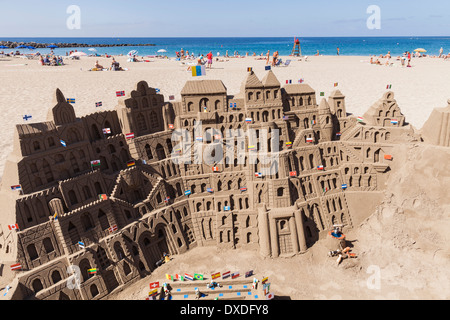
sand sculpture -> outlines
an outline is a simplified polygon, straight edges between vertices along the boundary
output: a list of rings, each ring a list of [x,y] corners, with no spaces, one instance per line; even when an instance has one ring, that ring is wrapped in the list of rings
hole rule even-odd
[[[115,110],[100,112],[79,118],[59,90],[46,122],[16,125],[13,151],[6,163],[0,196],[2,206],[0,248],[2,260],[21,267],[15,271],[17,285],[9,296],[14,299],[101,299],[113,291],[150,274],[164,253],[179,255],[197,246],[212,246],[258,250],[262,256],[270,258],[287,257],[304,252],[337,223],[351,229],[359,212],[350,212],[346,193],[365,195],[383,190],[396,145],[408,139],[418,139],[411,126],[406,124],[392,93],[388,92],[370,108],[362,120],[347,113],[344,95],[337,89],[327,99],[316,101],[316,93],[308,84],[290,84],[282,87],[271,70],[261,80],[250,71],[238,95],[229,96],[223,82],[216,80],[188,81],[181,93],[182,101],[168,102],[144,81],[138,83],[136,89],[120,100]],[[274,131],[280,129],[280,148],[278,170],[270,175],[257,175],[262,169],[263,163],[248,164],[253,142],[257,150],[264,138],[252,142],[245,136],[245,163],[234,160],[223,163],[176,164],[170,159],[175,147],[171,139],[174,129],[187,129],[193,141],[182,152],[190,154],[197,137],[192,136],[197,121],[202,121],[203,129],[215,128],[220,134],[209,142],[204,133],[203,150],[215,143],[224,144],[227,129],[249,129]],[[80,288],[73,290],[68,284],[72,264],[80,269]],[[448,147],[449,133],[447,120],[441,127],[447,129],[444,140]],[[14,185],[21,185],[22,191],[10,190]],[[9,228],[17,223],[19,230]],[[107,128],[111,133],[102,133]]]

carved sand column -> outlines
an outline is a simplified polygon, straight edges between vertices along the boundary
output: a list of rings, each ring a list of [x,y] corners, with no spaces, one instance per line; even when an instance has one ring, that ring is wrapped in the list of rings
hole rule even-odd
[[[277,230],[276,224],[276,220],[272,217],[269,216],[269,221],[270,235],[272,252],[272,256],[273,258],[277,258],[279,255],[278,235]]]
[[[291,229],[291,234],[293,249],[293,250],[296,255],[299,251],[298,237],[295,223],[295,219],[296,218],[292,217],[289,219],[290,231]]]
[[[271,253],[270,241],[269,222],[268,213],[265,205],[263,206],[258,208],[258,226],[259,240],[260,252],[261,256],[266,257],[270,257]]]
[[[294,212],[295,219],[299,246],[300,252],[305,252],[307,249],[306,241],[305,237],[304,232],[303,218],[300,210],[296,204],[296,209]]]

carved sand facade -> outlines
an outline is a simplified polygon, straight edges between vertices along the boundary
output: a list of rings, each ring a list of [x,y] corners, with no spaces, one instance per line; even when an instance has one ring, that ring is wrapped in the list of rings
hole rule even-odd
[[[349,228],[354,226],[346,197],[347,192],[369,193],[382,191],[395,145],[415,137],[413,130],[405,121],[391,92],[387,92],[365,115],[362,123],[346,112],[345,97],[337,90],[326,100],[316,101],[316,93],[307,83],[282,86],[270,70],[261,81],[250,71],[238,96],[229,96],[221,80],[188,81],[181,93],[182,101],[168,102],[145,82],[138,83],[135,90],[119,102],[116,110],[100,112],[79,118],[58,89],[55,104],[44,123],[16,125],[14,149],[5,166],[0,199],[3,210],[1,222],[1,254],[3,260],[21,264],[22,270],[17,272],[19,286],[14,293],[14,299],[101,299],[113,291],[150,274],[164,253],[179,255],[197,246],[211,246],[257,250],[265,257],[288,257],[305,251],[335,224],[344,224]],[[199,144],[194,130],[200,121],[204,130],[215,129],[219,138],[203,132],[200,147],[207,155],[218,145],[225,145],[228,130],[256,130],[256,141],[244,135],[234,145],[241,145],[245,152],[242,160],[234,150],[234,158],[221,163],[176,164],[170,158],[179,151],[171,134],[177,129],[187,129],[191,142],[180,152],[190,155]],[[263,163],[249,160],[264,143],[275,130],[279,130],[280,149],[277,171],[262,175]],[[79,266],[81,273],[81,288],[73,290],[68,287],[68,266]],[[23,191],[11,191],[12,185],[21,185]],[[19,230],[9,230],[8,225],[17,223]],[[92,274],[87,271],[94,268],[98,271]]]

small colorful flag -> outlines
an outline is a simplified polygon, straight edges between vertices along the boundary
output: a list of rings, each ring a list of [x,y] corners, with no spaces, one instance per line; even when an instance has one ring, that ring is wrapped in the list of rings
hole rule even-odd
[[[252,145],[253,146],[248,146],[248,149],[252,151],[255,151],[256,149],[256,147]]]
[[[303,83],[304,81],[303,77],[302,79],[299,80],[299,83]]]
[[[391,83],[390,85],[389,83],[386,88],[387,89],[391,89],[392,87]]]
[[[173,276],[169,275],[170,274],[166,274],[166,279],[174,281],[172,280],[174,280]]]
[[[186,192],[185,190],[185,195],[188,196],[192,194],[192,191],[191,190],[187,190]]]
[[[133,139],[135,137],[134,133],[129,133],[125,135],[126,139]]]
[[[272,293],[268,293],[266,296],[266,300],[273,300],[274,298],[274,294]]]
[[[358,117],[357,120],[359,122],[364,122],[364,121],[363,117]]]
[[[219,272],[217,273],[215,273],[211,275],[211,277],[213,280],[218,278],[221,277],[221,273]]]
[[[125,96],[125,91],[116,91],[116,96],[118,97]]]
[[[106,194],[100,194],[98,195],[99,199],[100,200],[107,200],[108,198]]]
[[[268,277],[264,277],[266,278],[263,278],[261,282],[263,283],[261,284],[265,284],[268,280]]]
[[[14,264],[10,266],[11,270],[14,271],[14,270],[18,270],[22,269],[22,265],[19,263],[15,264]]]
[[[67,145],[65,141],[61,140],[60,141],[60,142],[63,147],[67,147]]]
[[[101,165],[101,161],[99,160],[93,160],[95,161],[91,161],[91,166],[94,167],[99,166]]]
[[[173,130],[174,128],[174,124],[169,124],[169,129]]]
[[[175,96],[174,95],[170,95],[169,97],[169,101],[175,100]]]
[[[57,221],[58,219],[58,214],[56,213],[53,215],[54,221]]]
[[[253,71],[252,70],[252,67],[248,67],[247,70],[249,72]]]
[[[231,276],[231,272],[229,271],[225,272],[222,274],[222,279],[226,279],[230,277]]]
[[[311,124],[314,125],[316,124],[316,120],[311,120]]]
[[[253,270],[251,270],[245,273],[245,278],[247,278],[253,275]]]
[[[265,71],[267,71],[271,70],[271,66],[265,66]]]
[[[290,177],[296,177],[297,175],[297,171],[292,171],[289,173]]]
[[[18,230],[19,228],[18,224],[11,224],[13,225],[8,225],[9,230]]]
[[[197,136],[196,139],[196,141],[202,142],[203,141],[203,137],[201,136]]]
[[[154,296],[158,294],[158,289],[153,289],[153,290],[149,292],[149,297],[150,297]]]
[[[398,124],[398,120],[394,119],[392,119],[391,122],[391,124]]]
[[[212,167],[212,171],[215,172],[219,172],[219,167],[215,166],[217,167]]]
[[[320,96],[322,97],[326,94],[324,92],[320,92]]]
[[[15,186],[11,186],[11,190],[15,191],[19,190],[23,190],[22,189],[21,185],[13,185]]]
[[[328,188],[326,187],[323,188],[323,193],[326,193],[328,190]]]
[[[99,102],[95,103],[96,107],[101,107],[102,106],[102,102]]]
[[[262,177],[262,173],[255,173],[255,177],[261,178]]]
[[[118,226],[116,225],[114,225],[109,228],[108,229],[110,233],[112,233],[118,230]]]
[[[243,192],[247,191],[247,187],[242,187],[241,186],[240,191]]]
[[[203,280],[203,275],[201,274],[194,274],[195,281],[196,280]]]
[[[206,69],[204,65],[200,65],[202,66],[194,66],[191,68],[192,74],[193,77],[200,76],[205,76],[206,74]]]
[[[392,155],[384,155],[384,159],[387,160],[392,160],[393,159]]]
[[[283,116],[283,120],[286,121],[287,121],[291,118],[288,116]]]
[[[338,83],[334,83],[334,87],[337,87],[338,85]]]
[[[160,286],[159,282],[154,282],[149,284],[150,288],[151,289],[155,289],[160,287]]]
[[[159,88],[155,88],[156,93],[160,93],[160,89]]]
[[[104,128],[103,130],[103,134],[111,134],[111,129],[109,128]]]
[[[207,192],[209,193],[213,193],[214,192],[212,188],[207,188]]]
[[[348,188],[347,184],[342,184],[342,186],[341,186],[343,190],[346,190]]]
[[[73,98],[67,98],[67,102],[73,104],[75,104],[75,99]]]
[[[322,165],[321,165],[316,168],[319,170],[324,170],[324,166]]]
[[[222,139],[222,136],[220,134],[216,134],[215,136],[214,134],[214,139],[218,140]]]
[[[313,142],[313,138],[309,137],[307,137],[306,140],[306,142],[311,143]]]
[[[91,274],[97,274],[97,269],[95,268],[91,268],[93,269],[88,269],[88,272]]]
[[[184,281],[184,277],[178,274],[176,274],[175,278],[179,281]]]
[[[337,132],[336,135],[336,136],[340,137],[342,135],[341,132]]]
[[[83,242],[79,241],[78,244],[80,248],[85,248],[85,244]]]
[[[135,161],[133,160],[127,162],[127,167],[130,167],[135,166]]]
[[[224,211],[230,211],[230,206],[224,206]]]
[[[286,142],[286,146],[288,147],[292,147],[292,142]]]
[[[240,276],[240,272],[239,271],[231,274],[231,278],[234,279]]]
[[[193,281],[194,279],[194,277],[193,276],[186,273],[185,272],[185,276],[184,276],[186,280],[188,280]]]
[[[165,203],[168,203],[170,201],[170,197],[166,197],[164,200]]]
[[[252,123],[253,121],[253,119],[251,118],[246,118],[245,121],[247,123]]]
[[[30,115],[25,115],[24,117],[23,115],[23,120],[27,121],[33,117]]]

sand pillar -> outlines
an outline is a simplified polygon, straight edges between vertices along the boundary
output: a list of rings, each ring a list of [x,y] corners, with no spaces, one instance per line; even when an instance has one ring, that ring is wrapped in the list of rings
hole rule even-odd
[[[289,219],[290,231],[291,229],[291,234],[293,249],[294,253],[298,253],[299,251],[298,237],[295,223],[295,219],[296,218],[292,217]]]
[[[300,209],[298,209],[294,211],[295,220],[297,229],[297,234],[300,252],[305,252],[307,249],[306,241],[304,233],[303,217],[302,216]]]
[[[276,220],[270,217],[269,218],[270,235],[272,252],[272,257],[275,258],[279,256],[278,236],[276,224]]]
[[[258,208],[258,222],[259,240],[260,252],[261,256],[265,257],[269,257],[271,255],[270,240],[269,224],[268,217],[268,213],[265,206]]]

